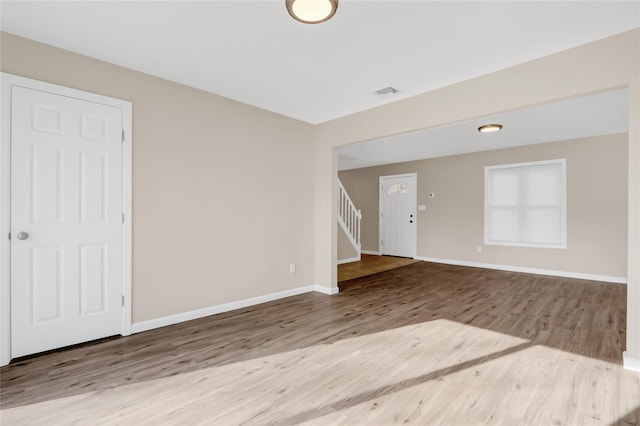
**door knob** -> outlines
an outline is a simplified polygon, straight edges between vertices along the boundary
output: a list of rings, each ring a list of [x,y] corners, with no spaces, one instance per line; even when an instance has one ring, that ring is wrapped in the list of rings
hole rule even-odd
[[[20,240],[24,240],[28,239],[29,235],[28,233],[23,231],[24,232],[20,232],[17,234],[17,238]]]
[[[408,222],[413,223],[413,221],[411,220]]]

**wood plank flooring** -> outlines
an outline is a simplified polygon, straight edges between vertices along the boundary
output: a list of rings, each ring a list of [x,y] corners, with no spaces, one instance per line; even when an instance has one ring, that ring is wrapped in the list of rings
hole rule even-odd
[[[385,256],[369,255],[363,254],[360,261],[338,265],[338,281],[341,289],[349,286],[351,280],[408,265],[420,261],[410,258],[390,256]]]
[[[560,425],[640,424],[640,375],[623,369],[620,361],[625,339],[625,286],[420,262],[360,279],[335,297],[311,293],[151,331],[17,361],[0,369],[0,421],[1,425],[110,424],[136,425],[333,424],[507,424]]]

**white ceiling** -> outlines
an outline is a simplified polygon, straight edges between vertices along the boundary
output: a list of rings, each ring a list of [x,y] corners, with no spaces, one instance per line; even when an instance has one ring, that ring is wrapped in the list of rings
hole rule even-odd
[[[55,1],[43,2],[2,0],[0,8],[2,30],[204,90],[314,124],[319,123],[502,69],[640,26],[640,2],[634,1],[469,1],[340,1],[337,13],[330,21],[317,25],[300,24],[289,17],[283,0],[241,1],[211,1],[73,2]],[[389,85],[399,88],[402,93],[380,98],[372,92]]]
[[[626,88],[618,90],[515,111],[451,125],[341,147],[338,152],[338,169],[343,170],[472,152],[482,151],[601,135],[628,132],[628,92]],[[493,133],[481,133],[476,129],[482,124],[497,123],[503,125],[503,129]]]

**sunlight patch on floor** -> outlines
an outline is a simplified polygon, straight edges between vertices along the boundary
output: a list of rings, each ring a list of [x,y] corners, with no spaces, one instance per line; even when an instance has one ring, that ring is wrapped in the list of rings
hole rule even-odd
[[[623,369],[621,366],[543,346],[532,346],[429,381],[363,402],[347,409],[326,414],[300,423],[312,425],[343,424],[500,424],[563,425],[596,425],[613,424],[628,413],[640,409],[640,375]]]
[[[480,423],[593,424],[609,423],[637,407],[640,400],[640,375],[623,370],[621,366],[541,346],[529,346],[526,340],[445,320],[436,320],[358,337],[169,377],[5,410],[1,412],[2,424],[67,424],[75,422],[86,424],[266,424],[291,424],[296,423],[327,424],[456,423]]]

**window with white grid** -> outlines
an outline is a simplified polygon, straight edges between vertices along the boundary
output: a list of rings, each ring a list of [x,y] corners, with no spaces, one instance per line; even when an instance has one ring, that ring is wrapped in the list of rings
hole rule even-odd
[[[501,245],[531,247],[566,248],[566,159],[553,160],[485,167],[485,194],[484,243],[488,245]]]

